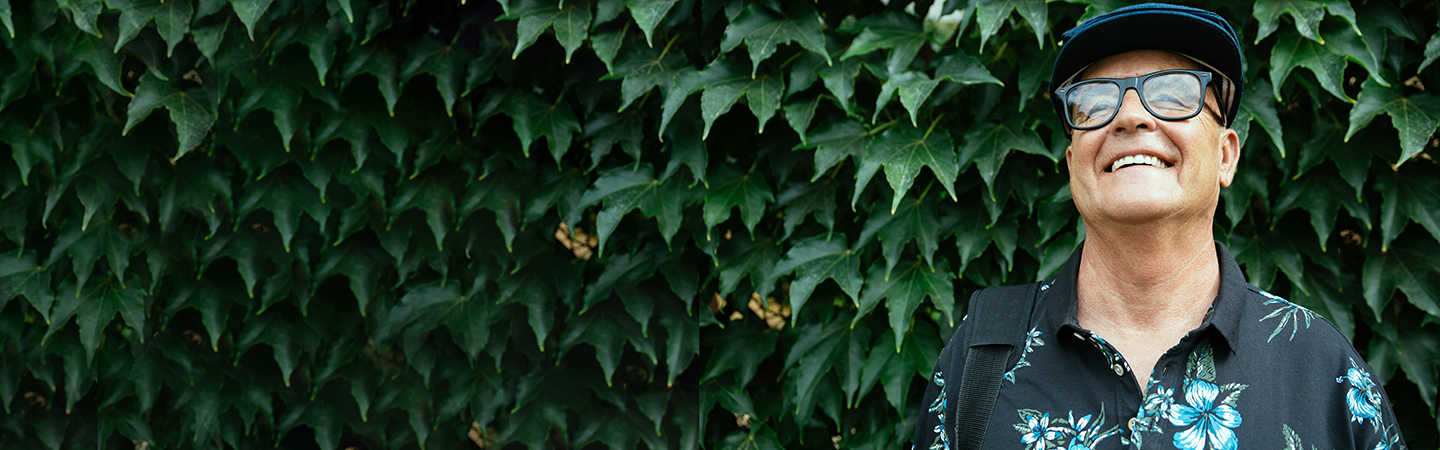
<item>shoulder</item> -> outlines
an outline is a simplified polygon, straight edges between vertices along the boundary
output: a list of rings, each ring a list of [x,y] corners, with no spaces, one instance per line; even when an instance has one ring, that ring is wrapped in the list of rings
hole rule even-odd
[[[1252,286],[1247,286],[1246,311],[1242,314],[1235,342],[1231,343],[1237,356],[1248,365],[1258,365],[1271,374],[1295,381],[1302,379],[1318,379],[1339,389],[1336,379],[1354,375],[1357,370],[1371,375],[1371,370],[1350,340],[1327,318],[1300,304]]]

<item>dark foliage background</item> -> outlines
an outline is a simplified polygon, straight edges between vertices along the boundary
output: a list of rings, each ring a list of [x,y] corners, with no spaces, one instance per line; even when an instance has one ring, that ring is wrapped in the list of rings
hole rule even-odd
[[[639,0],[382,1],[358,0],[0,0],[0,147],[13,163],[0,164],[0,447],[29,448],[471,448],[839,448],[898,448],[911,436],[925,382],[971,291],[985,286],[1028,282],[1055,271],[1083,235],[1061,160],[1066,143],[1047,100],[1045,79],[1061,32],[1122,2],[967,1]],[[1238,28],[1249,65],[1242,115],[1243,160],[1236,185],[1224,191],[1215,234],[1237,254],[1251,282],[1316,311],[1349,335],[1386,385],[1412,448],[1434,448],[1440,299],[1440,169],[1434,160],[1440,116],[1437,16],[1433,1],[1208,2]]]

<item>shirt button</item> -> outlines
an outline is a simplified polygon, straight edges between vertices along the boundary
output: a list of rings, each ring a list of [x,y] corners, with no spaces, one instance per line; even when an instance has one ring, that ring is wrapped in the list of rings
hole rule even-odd
[[[1113,370],[1117,376],[1123,376],[1125,373],[1124,367],[1120,363],[1116,363],[1111,366]]]
[[[1136,426],[1137,418],[1131,418],[1128,423],[1128,428],[1132,431],[1134,431]]]

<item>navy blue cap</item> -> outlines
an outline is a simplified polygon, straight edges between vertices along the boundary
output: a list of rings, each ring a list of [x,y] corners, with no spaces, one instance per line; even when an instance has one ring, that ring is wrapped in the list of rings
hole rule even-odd
[[[1219,97],[1217,101],[1224,116],[1222,125],[1228,126],[1237,115],[1243,86],[1243,59],[1238,40],[1231,26],[1224,18],[1210,11],[1178,5],[1148,3],[1121,8],[1090,19],[1063,34],[1064,42],[1057,57],[1050,81],[1051,90],[1062,86],[1091,64],[1108,56],[1135,50],[1153,49],[1177,53],[1194,60],[1217,74]],[[1064,106],[1061,97],[1051,95],[1051,101],[1063,124]]]

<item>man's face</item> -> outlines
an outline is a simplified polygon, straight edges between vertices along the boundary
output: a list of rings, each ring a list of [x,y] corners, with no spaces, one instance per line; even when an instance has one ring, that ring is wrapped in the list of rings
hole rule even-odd
[[[1089,226],[1109,224],[1140,224],[1175,220],[1212,222],[1220,188],[1231,183],[1239,154],[1237,133],[1219,125],[1211,112],[1204,112],[1188,120],[1170,121],[1158,119],[1146,111],[1135,90],[1128,90],[1114,119],[1104,127],[1091,130],[1076,130],[1066,153],[1073,197],[1078,210]],[[1110,56],[1095,63],[1085,70],[1081,78],[1128,78],[1168,69],[1202,69],[1195,62],[1176,54],[1152,50],[1140,50]],[[1146,164],[1136,164],[1112,170],[1112,165],[1121,158],[1138,155],[1158,158],[1162,167]],[[1205,109],[1218,111],[1212,90],[1206,90]]]

